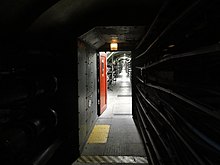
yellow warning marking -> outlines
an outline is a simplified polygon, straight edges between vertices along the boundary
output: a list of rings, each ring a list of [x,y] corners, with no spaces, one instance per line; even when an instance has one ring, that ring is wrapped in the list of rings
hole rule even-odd
[[[82,156],[78,158],[76,162],[77,164],[77,162],[82,163],[104,163],[119,164],[123,163],[124,164],[139,164],[148,165],[148,162],[147,157],[135,156]],[[74,165],[74,164],[75,163],[71,164]]]
[[[110,127],[110,125],[95,125],[94,129],[92,131],[92,133],[91,133],[87,143],[106,143],[107,141],[108,136]]]

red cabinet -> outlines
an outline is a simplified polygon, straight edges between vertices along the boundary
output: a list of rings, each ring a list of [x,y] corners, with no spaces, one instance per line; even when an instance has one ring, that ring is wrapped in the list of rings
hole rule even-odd
[[[107,66],[106,66],[107,61],[107,57],[106,53],[102,52],[100,52],[100,68],[99,66],[100,70],[100,114],[101,114],[106,110],[107,106],[107,74],[106,70]]]

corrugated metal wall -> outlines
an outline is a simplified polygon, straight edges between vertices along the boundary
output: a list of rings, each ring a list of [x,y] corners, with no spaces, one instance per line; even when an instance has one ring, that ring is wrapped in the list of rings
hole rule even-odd
[[[220,46],[219,42],[220,34],[220,15],[219,11],[220,7],[219,2],[215,1],[193,1],[191,2],[176,2],[168,3],[161,11],[156,18],[141,45],[133,53],[132,59],[133,69],[132,77],[133,103],[133,115],[144,140],[150,163],[155,165],[162,164],[170,165],[175,164],[185,165],[188,164],[209,164],[213,165],[220,164],[220,114],[219,110],[220,106],[220,83],[219,79],[220,71]],[[171,8],[176,11],[177,15],[172,15]]]
[[[82,151],[83,147],[86,142],[89,135],[96,121],[97,117],[97,55],[95,49],[94,49],[90,46],[82,41],[78,41],[78,88],[79,94],[78,98],[79,106],[79,137],[80,151]]]

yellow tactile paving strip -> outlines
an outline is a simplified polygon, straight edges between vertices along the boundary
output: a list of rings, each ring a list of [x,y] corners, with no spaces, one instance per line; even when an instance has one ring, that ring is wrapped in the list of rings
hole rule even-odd
[[[88,140],[87,143],[91,144],[92,143],[106,143],[107,141],[108,136],[110,128],[110,125],[95,125],[93,130],[92,131]]]

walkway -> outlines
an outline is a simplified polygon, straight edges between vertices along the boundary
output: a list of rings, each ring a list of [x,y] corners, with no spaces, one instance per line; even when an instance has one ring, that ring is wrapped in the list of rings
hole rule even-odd
[[[100,141],[101,135],[105,136],[106,140],[102,143],[93,143],[90,141],[86,145],[83,151],[81,157],[72,165],[93,164],[127,164],[147,164],[146,156],[142,142],[139,134],[132,118],[132,99],[130,78],[127,75],[124,70],[118,77],[116,83],[112,86],[112,90],[108,90],[108,94],[107,107],[106,111],[100,116],[95,125],[101,125],[105,127],[101,128],[106,131],[109,127],[110,128],[108,133],[103,135],[100,131],[98,137]]]

